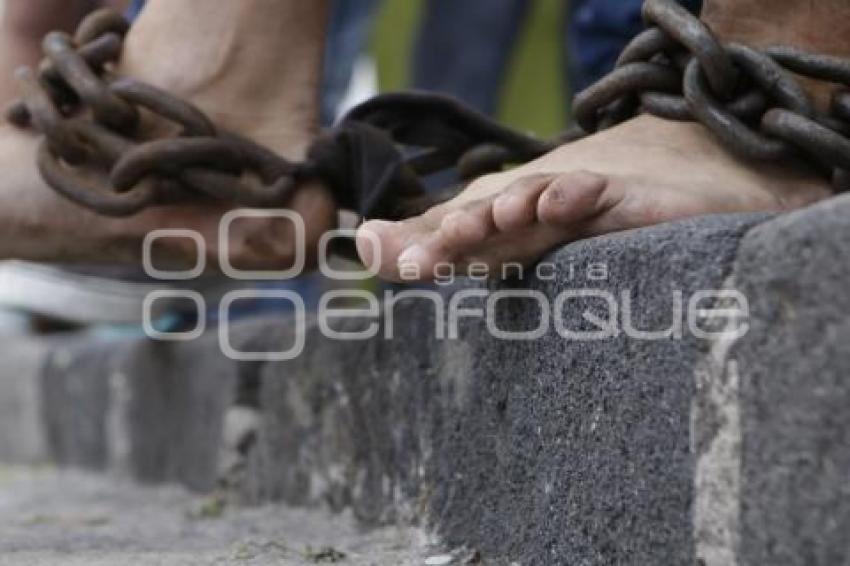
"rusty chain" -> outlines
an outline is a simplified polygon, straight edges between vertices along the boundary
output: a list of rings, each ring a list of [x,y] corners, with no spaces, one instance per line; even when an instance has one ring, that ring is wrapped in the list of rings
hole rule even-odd
[[[37,157],[38,169],[49,186],[72,201],[106,215],[129,216],[151,206],[209,198],[249,207],[284,207],[301,184],[318,181],[332,189],[340,207],[352,210],[367,218],[401,219],[423,211],[440,199],[423,190],[423,177],[456,168],[464,180],[537,158],[558,146],[627,120],[643,111],[668,119],[701,122],[731,151],[746,158],[775,161],[803,155],[832,176],[836,190],[850,189],[850,65],[849,59],[819,55],[783,45],[760,50],[735,43],[721,43],[706,25],[672,0],[645,0],[643,14],[649,27],[624,49],[613,72],[574,98],[575,128],[548,142],[511,130],[445,96],[413,92],[380,95],[353,110],[339,125],[323,133],[311,146],[304,161],[294,163],[257,144],[220,129],[197,107],[153,86],[114,74],[129,25],[118,13],[107,9],[95,12],[84,20],[73,37],[54,31],[44,39],[45,59],[36,71],[24,67],[15,74],[22,98],[7,110],[7,119],[16,126],[33,128],[43,135]],[[839,84],[828,113],[819,114],[795,75]],[[175,134],[151,138],[141,125],[146,113],[180,128]]]
[[[795,157],[805,157],[832,179],[836,191],[850,190],[850,59],[811,53],[791,46],[776,46],[758,50],[735,42],[722,43],[706,25],[673,0],[645,0],[642,14],[649,27],[624,49],[613,72],[575,98],[574,111],[578,123],[587,134],[609,127],[642,111],[667,119],[699,122],[714,134],[724,147],[742,158],[767,161],[778,161]],[[819,113],[801,85],[798,76],[835,83],[837,87],[828,113]]]
[[[96,11],[84,20],[73,38],[57,31],[47,35],[42,45],[46,57],[37,71],[22,67],[15,76],[22,98],[7,110],[6,119],[19,127],[36,129],[43,137],[37,156],[38,169],[48,185],[66,198],[105,215],[128,216],[152,206],[208,197],[247,207],[284,207],[301,184],[320,181],[332,190],[340,207],[356,211],[366,218],[399,219],[424,211],[442,197],[428,195],[422,186],[421,178],[459,165],[465,179],[503,167],[506,163],[527,161],[551,150],[555,146],[512,131],[446,97],[413,93],[385,94],[356,109],[347,119],[315,140],[303,161],[295,164],[244,138],[219,130],[199,108],[151,85],[116,76],[114,72],[129,26],[122,16],[109,9]],[[148,138],[141,124],[143,111],[180,128],[174,135]]]

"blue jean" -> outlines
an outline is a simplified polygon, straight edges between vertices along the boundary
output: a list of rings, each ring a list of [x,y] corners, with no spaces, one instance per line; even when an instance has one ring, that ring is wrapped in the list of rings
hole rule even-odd
[[[418,36],[414,58],[413,87],[448,93],[486,113],[492,114],[495,110],[510,58],[516,46],[518,35],[527,19],[532,0],[428,0],[423,23]],[[566,72],[574,93],[589,86],[612,69],[620,52],[630,40],[645,28],[640,14],[643,0],[572,0],[565,18],[564,47]],[[683,5],[695,12],[699,11],[702,0],[680,0]]]
[[[145,0],[133,0],[132,4],[128,11],[127,16],[131,21],[135,19],[138,15],[141,10],[144,6]]]
[[[494,113],[509,61],[517,43],[517,39],[531,7],[530,0],[428,0],[423,20],[415,46],[412,83],[414,88],[447,93],[488,114]]]
[[[565,35],[565,47],[569,78],[574,92],[578,92],[588,87],[612,69],[619,54],[630,40],[645,28],[640,14],[644,0],[572,0]],[[702,0],[680,0],[680,3],[696,13],[700,10]]]
[[[332,0],[331,5],[331,13],[325,54],[322,102],[322,118],[325,125],[331,125],[336,118],[337,110],[349,87],[356,60],[365,49],[372,26],[373,17],[378,6],[378,0]]]

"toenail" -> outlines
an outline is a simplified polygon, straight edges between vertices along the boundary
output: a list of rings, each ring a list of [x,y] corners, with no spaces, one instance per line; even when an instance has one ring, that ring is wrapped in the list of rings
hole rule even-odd
[[[559,204],[563,203],[567,200],[567,196],[565,191],[561,188],[552,188],[545,193],[545,198],[549,201],[555,204]]]

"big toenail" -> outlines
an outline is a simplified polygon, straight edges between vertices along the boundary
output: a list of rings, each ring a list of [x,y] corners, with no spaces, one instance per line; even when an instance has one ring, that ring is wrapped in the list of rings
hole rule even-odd
[[[558,204],[565,202],[567,199],[565,192],[561,189],[552,189],[546,192],[546,198],[553,203]]]

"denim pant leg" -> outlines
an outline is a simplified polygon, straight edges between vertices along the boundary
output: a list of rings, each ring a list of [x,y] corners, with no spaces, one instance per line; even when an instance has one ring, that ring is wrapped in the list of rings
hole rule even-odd
[[[378,0],[332,0],[331,5],[331,13],[326,46],[324,69],[322,104],[322,117],[324,125],[331,125],[335,120],[338,107],[343,100],[349,88],[355,64],[366,46],[378,4]]]
[[[413,76],[413,88],[448,93],[488,114],[494,114],[510,57],[514,50],[517,38],[531,6],[530,0],[428,0],[415,48]]]
[[[129,9],[127,14],[128,18],[132,21],[136,18],[141,10],[144,6],[146,0],[133,0],[133,1]]]

